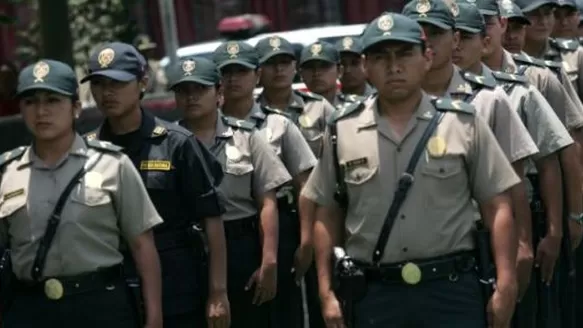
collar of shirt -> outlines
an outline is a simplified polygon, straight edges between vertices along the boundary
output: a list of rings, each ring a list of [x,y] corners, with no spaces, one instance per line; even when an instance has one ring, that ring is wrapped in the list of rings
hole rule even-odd
[[[363,96],[367,97],[373,94],[376,90],[376,89],[372,87],[369,83],[366,83],[365,85],[365,89],[364,94]]]
[[[301,113],[305,107],[305,103],[302,97],[294,90],[292,90],[289,101],[288,102],[287,108],[280,110],[293,109]],[[257,99],[257,101],[260,105],[264,105],[269,106],[267,103],[263,93],[261,93]]]
[[[446,96],[460,95],[463,96],[472,94],[472,88],[470,84],[464,79],[461,73],[459,68],[454,64],[454,70],[448,87],[446,92]]]
[[[83,138],[79,135],[75,133],[75,138],[73,144],[69,150],[56,164],[51,166],[47,166],[37,155],[34,150],[34,144],[27,148],[27,149],[21,158],[18,164],[18,169],[21,169],[27,166],[32,165],[35,169],[46,170],[55,170],[61,167],[66,161],[70,156],[79,157],[87,157],[88,149],[86,144]]]
[[[487,78],[491,78],[495,80],[496,80],[494,76],[493,75],[492,71],[488,66],[483,63],[480,65],[482,66],[481,73],[478,75],[481,75]]]
[[[222,114],[220,114],[217,117],[215,135],[215,139],[227,139],[232,137],[233,135],[233,131],[232,127],[229,126],[224,123]]]
[[[249,112],[245,118],[245,120],[249,120],[253,121],[258,120],[265,120],[266,116],[263,112],[261,108],[261,105],[257,102],[255,102]]]
[[[511,53],[505,50],[503,50],[503,55],[502,60],[501,71],[508,73],[513,73],[517,72],[518,68],[515,61],[514,60]]]
[[[376,126],[378,126],[378,121],[383,120],[377,106],[377,96],[375,96],[370,98],[365,101],[365,108],[359,116],[358,121],[359,122],[357,127],[360,129]],[[422,92],[422,97],[419,103],[414,115],[417,119],[424,120],[430,120],[434,115],[436,111],[435,106],[431,102],[431,96],[424,92]]]
[[[160,131],[156,131],[159,129],[159,125],[157,122],[158,119],[153,115],[141,109],[141,123],[139,129],[140,133],[144,139],[154,138],[160,136]],[[107,140],[113,136],[107,118],[98,130],[100,139]]]

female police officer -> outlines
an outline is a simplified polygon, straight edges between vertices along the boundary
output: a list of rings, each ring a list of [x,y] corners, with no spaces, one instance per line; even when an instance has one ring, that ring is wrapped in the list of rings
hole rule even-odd
[[[170,77],[170,87],[175,93],[177,107],[184,111],[184,120],[179,123],[189,129],[202,141],[206,144],[221,163],[225,175],[219,189],[224,196],[226,212],[223,216],[227,240],[228,280],[228,293],[232,311],[233,327],[268,327],[270,318],[268,307],[264,303],[275,297],[276,287],[276,271],[273,265],[277,259],[277,202],[275,189],[292,179],[269,145],[255,130],[253,123],[225,116],[218,112],[219,89],[220,77],[215,64],[208,59],[195,57],[178,63],[172,67]],[[251,284],[255,284],[255,292],[250,291]]]
[[[143,292],[147,314],[147,327],[162,327],[160,279],[160,267],[151,229],[162,221],[150,200],[138,174],[130,160],[111,144],[95,141],[86,142],[73,130],[73,123],[80,110],[77,94],[78,85],[73,70],[65,64],[50,60],[43,60],[24,69],[19,76],[17,95],[24,120],[35,140],[31,146],[18,148],[3,155],[1,164],[3,176],[0,188],[0,220],[2,231],[0,242],[11,247],[12,270],[16,278],[14,298],[4,317],[4,327],[136,327],[136,320],[122,274],[122,255],[118,249],[121,237],[127,241],[143,282]]]

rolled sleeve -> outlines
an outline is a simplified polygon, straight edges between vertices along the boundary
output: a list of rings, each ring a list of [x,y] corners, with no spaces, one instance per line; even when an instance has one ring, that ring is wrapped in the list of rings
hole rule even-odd
[[[282,159],[292,177],[295,177],[302,173],[311,169],[315,166],[318,161],[312,151],[309,145],[301,133],[298,127],[288,120],[285,132],[282,138],[282,153],[283,157]]]
[[[277,155],[272,149],[270,145],[256,132],[252,132],[249,138],[250,152],[254,169],[253,176],[253,180],[254,192],[260,195],[262,195],[279,187],[288,182],[292,179],[285,167]]]
[[[336,167],[334,164],[334,160],[329,129],[327,129],[324,135],[322,146],[323,148],[321,153],[322,155],[320,159],[315,166],[302,190],[301,195],[322,206],[329,206],[335,204],[334,196],[336,185]]]

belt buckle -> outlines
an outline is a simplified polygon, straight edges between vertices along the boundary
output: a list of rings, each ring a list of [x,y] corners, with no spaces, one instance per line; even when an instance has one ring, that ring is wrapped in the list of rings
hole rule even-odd
[[[419,283],[420,282],[422,277],[422,273],[420,267],[414,263],[411,262],[407,262],[401,269],[401,276],[404,282],[409,285],[415,285]]]
[[[48,298],[52,300],[58,300],[62,298],[64,294],[64,289],[63,285],[58,279],[52,278],[47,280],[46,280],[44,284],[44,292],[47,297]]]

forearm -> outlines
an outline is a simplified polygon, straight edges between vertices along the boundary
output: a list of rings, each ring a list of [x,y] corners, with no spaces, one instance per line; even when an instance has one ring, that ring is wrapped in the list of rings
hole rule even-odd
[[[205,230],[208,236],[209,260],[209,278],[208,282],[209,286],[209,293],[215,293],[226,292],[227,288],[227,279],[226,275],[227,269],[227,260],[226,241],[224,227],[222,219],[218,217],[214,218],[209,218],[205,219]]]
[[[537,169],[540,181],[538,187],[540,191],[542,200],[545,206],[547,231],[549,235],[554,236],[561,237],[563,232],[562,222],[563,200],[562,182],[560,166],[558,158],[552,155],[547,158],[543,159],[537,163]]]
[[[581,173],[581,167],[579,160],[577,147],[576,145],[572,145],[563,150],[560,155],[560,163],[566,194],[567,204],[569,213],[579,213],[583,212],[583,197]]]
[[[277,263],[278,241],[278,212],[276,203],[274,202],[264,202],[261,208],[260,215],[260,221],[262,244],[262,264],[268,264]]]
[[[147,322],[161,322],[162,318],[161,289],[161,273],[159,257],[151,231],[137,237],[131,243],[131,248],[136,267],[141,279],[142,285],[142,293],[143,295]]]
[[[532,222],[530,206],[527,195],[524,181],[523,181],[511,189],[512,204],[515,222],[517,237],[517,242],[524,245],[532,246]]]
[[[300,223],[300,244],[311,244],[313,241],[314,217],[316,209],[315,203],[309,201],[300,195],[301,191],[309,176],[310,170],[302,173],[294,179],[294,186],[298,193],[297,197],[298,201],[298,207]]]
[[[327,295],[332,289],[331,279],[332,275],[332,270],[331,265],[333,246],[341,244],[342,229],[344,228],[343,219],[335,215],[338,211],[332,208],[317,206],[316,213],[316,219],[314,225],[314,236],[315,258],[317,269],[319,287],[321,296]]]

